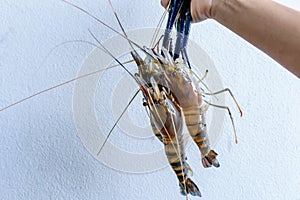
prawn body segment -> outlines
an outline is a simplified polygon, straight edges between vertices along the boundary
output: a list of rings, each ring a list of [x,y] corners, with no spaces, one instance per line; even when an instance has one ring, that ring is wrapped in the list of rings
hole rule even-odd
[[[178,58],[175,62],[169,62],[168,58],[162,55],[156,54],[157,58],[152,58],[147,55],[144,61],[135,51],[131,53],[138,66],[138,73],[135,74],[139,83],[145,99],[144,106],[148,107],[152,129],[157,138],[164,144],[165,152],[170,165],[177,176],[181,192],[184,195],[190,194],[196,196],[202,196],[198,188],[189,177],[189,166],[186,159],[184,146],[185,142],[182,131],[185,124],[190,135],[199,148],[202,156],[202,162],[204,167],[219,166],[218,162],[216,158],[217,154],[210,149],[205,120],[205,108],[202,104],[202,95],[197,84],[194,80],[196,79],[184,61]]]
[[[132,49],[131,54],[137,66],[138,71],[134,75],[97,39],[93,33],[89,30],[90,33],[97,42],[96,47],[101,49],[115,60],[136,82],[140,89],[135,94],[113,126],[97,154],[99,155],[112,132],[114,128],[139,91],[143,93],[144,100],[143,104],[148,111],[151,125],[154,134],[163,144],[168,161],[178,179],[181,193],[186,196],[190,194],[194,196],[202,196],[197,186],[189,177],[191,171],[185,153],[185,136],[182,131],[185,125],[190,135],[198,147],[201,154],[201,160],[204,167],[219,167],[219,163],[216,158],[218,154],[210,148],[209,138],[207,136],[207,128],[205,116],[208,106],[212,106],[223,109],[227,109],[235,132],[235,128],[230,110],[227,106],[217,105],[202,99],[203,95],[216,95],[228,91],[242,115],[242,112],[233,95],[228,88],[212,93],[206,93],[200,88],[199,84],[202,80],[192,71],[186,52],[186,47],[190,30],[191,17],[190,12],[190,0],[171,0],[169,12],[169,17],[163,40],[162,48],[156,50],[141,47],[133,41],[128,38],[115,12],[114,13],[123,31],[124,35],[114,29],[85,10],[65,0],[61,0],[78,9],[85,13],[100,23],[118,34],[128,41]],[[37,93],[0,109],[0,112],[33,97],[76,80],[97,73],[93,72],[88,74],[80,76]],[[174,24],[176,24],[178,34],[177,35],[174,53],[170,37],[170,33]],[[133,46],[138,47],[147,56],[143,59],[136,51]]]

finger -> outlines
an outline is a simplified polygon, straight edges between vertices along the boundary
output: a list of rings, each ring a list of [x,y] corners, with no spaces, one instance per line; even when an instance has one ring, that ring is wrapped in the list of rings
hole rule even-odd
[[[167,8],[168,5],[170,0],[161,0],[161,5],[165,8]]]

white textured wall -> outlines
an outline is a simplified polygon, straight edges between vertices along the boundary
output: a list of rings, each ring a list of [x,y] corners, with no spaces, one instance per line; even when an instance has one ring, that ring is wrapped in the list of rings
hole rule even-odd
[[[191,149],[188,159],[194,170],[194,178],[202,192],[204,199],[300,199],[300,127],[299,123],[300,111],[300,80],[278,64],[228,30],[213,21],[209,20],[201,24],[193,25],[191,36],[208,54],[213,60],[225,86],[233,90],[244,112],[244,117],[240,119],[229,98],[225,100],[233,108],[240,144],[234,146],[230,121],[226,118],[220,139],[215,148],[219,155],[221,165],[219,169],[203,169],[199,160],[199,154]],[[93,158],[83,146],[76,134],[72,108],[72,99],[74,84],[70,84],[38,96],[0,113],[0,200],[47,199],[112,199],[116,200],[127,199],[169,199],[185,199],[178,191],[177,180],[171,169],[165,168],[151,173],[137,174],[125,173],[108,168]],[[86,29],[90,28],[102,40],[108,39],[112,33],[82,13],[59,1],[27,1],[1,0],[0,8],[0,108],[41,90],[75,77],[83,60],[94,47],[85,44],[69,43],[50,51],[55,45],[71,40],[92,40]],[[147,0],[143,1],[133,0],[112,0],[126,30],[144,27],[155,27],[163,10],[159,5],[158,0]],[[113,26],[118,27],[105,0],[93,1],[73,1]],[[300,5],[297,0],[291,0],[283,2],[299,10]],[[110,116],[98,116],[104,119]]]

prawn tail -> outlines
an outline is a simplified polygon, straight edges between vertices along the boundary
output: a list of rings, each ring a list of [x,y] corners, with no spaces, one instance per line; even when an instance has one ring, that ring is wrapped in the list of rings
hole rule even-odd
[[[207,168],[213,166],[218,168],[219,166],[220,168],[220,165],[216,157],[217,157],[218,154],[213,150],[210,150],[202,159],[202,163],[205,168]]]
[[[202,196],[200,191],[196,184],[189,178],[188,178],[185,180],[185,184],[180,183],[180,186],[181,194],[185,196],[188,194],[189,194],[193,196],[197,196],[201,197]]]
[[[183,152],[183,141],[183,137],[179,137],[179,145],[175,142],[174,141],[174,146],[169,144],[165,145],[166,154],[170,164],[178,179],[179,183],[180,191],[182,195],[186,196],[189,194],[193,196],[197,196],[201,197],[201,193],[196,184],[189,178],[189,174],[192,171]],[[179,157],[176,150],[180,149],[180,155]]]

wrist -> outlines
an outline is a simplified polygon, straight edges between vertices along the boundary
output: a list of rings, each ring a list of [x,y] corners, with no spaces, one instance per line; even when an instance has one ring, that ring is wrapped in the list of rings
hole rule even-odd
[[[214,19],[218,21],[222,21],[226,20],[224,17],[231,14],[235,15],[238,13],[243,13],[248,6],[249,8],[249,3],[251,6],[251,0],[212,0],[212,4],[210,14],[210,18]],[[256,2],[252,3],[255,4],[255,3]]]
[[[191,13],[193,21],[194,22],[199,22],[211,17],[210,12],[211,14],[212,1],[214,0],[191,0]]]
[[[210,14],[210,18],[217,20],[218,16],[219,18],[224,9],[227,9],[229,1],[232,2],[236,0],[212,0],[212,4]]]
[[[210,15],[209,18],[215,19],[216,15],[216,13],[219,11],[217,11],[220,6],[219,7],[220,1],[221,0],[212,0],[212,3],[209,14]]]

